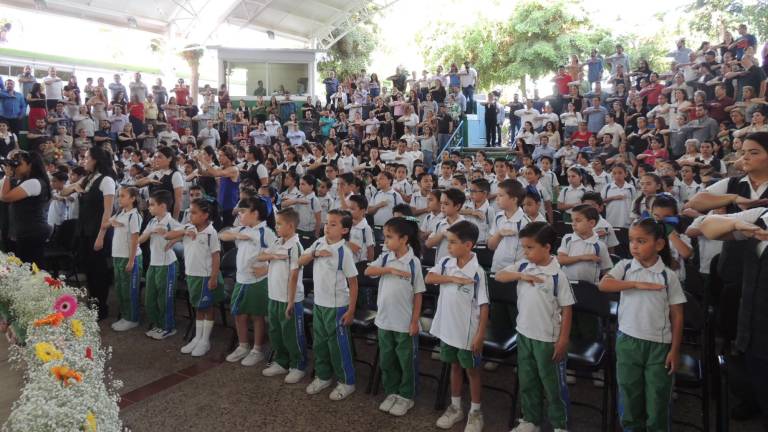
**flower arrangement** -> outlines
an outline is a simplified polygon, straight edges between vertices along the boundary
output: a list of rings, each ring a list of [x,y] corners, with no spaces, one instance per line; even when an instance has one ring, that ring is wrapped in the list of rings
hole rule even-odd
[[[15,368],[25,368],[24,383],[20,398],[14,403],[11,414],[2,427],[2,432],[30,431],[122,431],[123,427],[119,414],[117,390],[123,385],[113,378],[105,365],[111,354],[111,348],[101,346],[96,311],[77,301],[85,299],[85,291],[66,285],[63,281],[53,278],[33,265],[23,263],[14,256],[0,254],[0,330],[13,344],[10,350],[10,361]]]

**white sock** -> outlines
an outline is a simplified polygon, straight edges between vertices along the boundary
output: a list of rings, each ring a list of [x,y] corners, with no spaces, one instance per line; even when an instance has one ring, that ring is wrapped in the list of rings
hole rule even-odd
[[[252,350],[252,351],[257,352],[262,352],[262,346],[254,344]]]
[[[471,405],[470,412],[480,411],[481,405],[481,403],[476,403],[472,402]]]
[[[242,348],[248,349],[247,348],[249,347],[248,343],[239,343],[239,347]]]
[[[205,320],[204,322],[203,329],[203,336],[201,340],[207,343],[209,343],[210,339],[210,335],[212,331],[212,329],[214,325],[214,321]]]
[[[452,395],[451,400],[451,405],[457,409],[461,410],[461,397],[453,397]]]
[[[199,341],[202,337],[203,333],[204,321],[202,320],[196,320],[195,323],[195,334],[194,339]]]

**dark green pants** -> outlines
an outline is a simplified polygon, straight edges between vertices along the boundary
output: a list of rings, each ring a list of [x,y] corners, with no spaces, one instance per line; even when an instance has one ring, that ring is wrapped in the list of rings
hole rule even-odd
[[[164,330],[169,331],[175,328],[174,311],[174,303],[177,272],[177,264],[175,262],[166,266],[154,266],[150,265],[145,276],[145,307],[148,319],[151,325]]]
[[[525,421],[541,426],[543,422],[542,413],[544,398],[549,403],[547,412],[550,422],[554,428],[567,429],[570,403],[566,381],[566,364],[565,360],[558,363],[553,362],[554,343],[534,340],[518,333],[518,376],[522,414]]]
[[[379,356],[382,375],[382,384],[387,395],[396,394],[407,399],[414,399],[416,392],[418,372],[418,336],[411,336],[407,333],[398,332],[379,329],[378,334]]]
[[[618,411],[622,426],[627,431],[639,431],[654,432],[671,430],[670,417],[671,399],[674,380],[674,376],[669,374],[664,364],[671,345],[643,340],[619,333],[616,344],[618,396]]]
[[[315,374],[320,380],[330,380],[334,374],[339,382],[350,385],[355,385],[355,374],[352,351],[350,329],[342,325],[341,318],[348,309],[347,306],[331,308],[315,305],[313,311],[313,343]]]
[[[113,258],[114,284],[118,297],[121,318],[130,321],[135,322],[139,322],[140,308],[140,272],[142,268],[142,255],[137,255],[131,272],[126,272],[125,269],[128,262],[128,258]]]
[[[268,303],[268,312],[267,316],[270,342],[274,353],[274,361],[284,368],[289,368],[305,370],[307,361],[306,348],[306,340],[304,331],[304,312],[302,302],[295,303],[293,312],[290,318],[286,318],[285,313],[287,303],[276,301],[270,299]]]

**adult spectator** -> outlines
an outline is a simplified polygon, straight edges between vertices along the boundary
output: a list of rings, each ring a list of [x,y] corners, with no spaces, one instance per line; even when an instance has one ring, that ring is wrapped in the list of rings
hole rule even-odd
[[[158,78],[157,77],[156,84],[152,86],[152,92],[154,99],[155,103],[156,103],[159,110],[162,110],[162,106],[166,104],[168,100],[168,94],[167,89],[163,86],[162,79]]]
[[[337,92],[339,86],[339,82],[336,76],[335,71],[331,71],[328,77],[323,80],[323,84],[325,85],[326,95],[326,104],[331,104],[331,96]]]
[[[111,99],[113,102],[116,101],[120,103],[127,103],[128,99],[127,98],[128,93],[125,87],[121,82],[121,76],[118,74],[114,74],[113,78],[113,82],[109,84],[108,88],[109,88]]]
[[[47,216],[51,193],[49,178],[43,160],[39,154],[19,150],[11,153],[10,158],[17,165],[3,164],[3,168],[5,176],[0,193],[0,202],[9,203],[10,237],[14,245],[12,249],[16,256],[23,261],[42,265],[45,244],[50,234],[50,228],[47,222]]]
[[[257,86],[254,90],[253,92],[253,96],[266,96],[266,90],[265,88],[262,80],[258,80],[257,82]]]
[[[667,57],[672,57],[675,63],[680,64],[688,62],[691,52],[693,51],[685,46],[686,40],[684,37],[676,40],[676,45],[677,49],[667,54]]]
[[[59,101],[63,100],[63,86],[64,84],[61,78],[57,76],[57,71],[55,67],[51,66],[48,70],[48,76],[43,81],[45,86],[46,106],[47,110],[53,110]]]
[[[597,96],[593,96],[591,100],[592,105],[583,109],[582,116],[587,122],[588,131],[597,134],[605,124],[605,118],[608,113],[607,109],[601,105],[601,99]]]
[[[719,123],[729,121],[729,114],[725,108],[734,104],[735,100],[729,97],[728,98],[725,86],[720,84],[715,87],[715,98],[706,104],[706,106],[709,110],[709,115]]]
[[[206,120],[205,127],[200,130],[197,136],[197,140],[200,145],[204,147],[207,146],[216,149],[219,145],[221,143],[221,139],[218,130],[214,126],[213,121],[209,119],[210,120]]]
[[[454,103],[458,104],[460,108],[460,115],[467,113],[468,105],[468,101],[464,94],[465,93],[460,92],[458,87],[454,86],[451,90],[452,90],[452,95],[454,99]],[[429,93],[430,97],[432,93]],[[439,103],[436,100],[435,103]]]
[[[129,84],[130,92],[130,98],[133,99],[134,95],[138,100],[142,105],[146,99],[147,95],[147,87],[141,80],[141,73],[137,72],[134,75],[134,81]]]
[[[472,67],[470,62],[468,60],[464,62],[464,68],[459,73],[460,83],[462,92],[466,99],[467,105],[469,110],[468,113],[475,113],[474,102],[474,91],[478,76],[476,69]]]
[[[612,137],[611,141],[611,145],[614,149],[618,149],[619,145],[626,140],[624,129],[620,124],[615,121],[616,119],[615,113],[610,113],[610,112],[605,115],[606,124],[598,131],[597,135],[598,139],[602,139],[604,135],[608,134]]]
[[[26,101],[23,94],[14,90],[15,82],[11,79],[7,79],[5,83],[5,89],[0,91],[0,120],[4,120],[8,125],[10,129],[13,133],[18,133],[21,129],[21,122],[26,112]]]
[[[185,84],[183,79],[179,78],[176,84],[172,90],[174,92],[176,99],[178,105],[185,107],[190,103],[189,98],[189,86]],[[193,104],[197,101],[192,101]]]
[[[740,101],[748,102],[749,100],[744,93],[744,87],[751,87],[757,94],[752,96],[761,98],[765,96],[766,92],[766,73],[756,64],[751,56],[746,56],[742,58],[741,63],[743,71],[735,73],[738,77],[738,86],[739,90],[738,95],[742,96],[739,100]]]
[[[534,127],[534,130],[537,126],[541,127],[541,121],[536,119],[541,115],[539,111],[533,107],[533,99],[526,99],[525,108],[514,111],[514,115],[520,119],[522,125],[529,121]]]
[[[619,44],[615,46],[616,51],[613,55],[609,56],[606,60],[611,66],[612,72],[615,73],[617,69],[617,66],[621,65],[624,71],[630,71],[630,60],[628,55],[624,53],[623,45]]]
[[[757,41],[754,35],[748,33],[746,24],[740,24],[737,30],[740,36],[732,43],[727,47],[730,49],[735,50],[735,56],[737,60],[742,60],[745,52],[748,47],[756,48]]]
[[[710,141],[716,138],[719,128],[718,122],[709,116],[707,108],[703,105],[697,105],[695,109],[696,117],[697,118],[680,127],[681,131],[685,133],[687,138],[697,139],[700,142]]]
[[[172,202],[168,210],[174,219],[179,220],[181,213],[181,208],[184,183],[184,179],[182,173],[178,170],[176,152],[170,147],[164,146],[157,149],[153,161],[153,172],[148,176],[137,181],[135,186],[140,187],[148,186],[150,194],[158,190],[164,190],[169,192],[172,198]]]
[[[25,65],[22,74],[18,76],[19,86],[19,90],[25,98],[29,93],[30,93],[34,84],[37,83],[37,79],[34,76],[31,66]]]
[[[496,146],[497,140],[497,129],[496,127],[498,110],[499,110],[498,106],[495,102],[495,97],[492,93],[488,93],[485,105],[485,113],[484,118],[485,130],[486,146],[491,147]]]
[[[506,105],[510,108],[510,113],[509,117],[510,121],[510,137],[514,137],[521,126],[521,118],[515,114],[516,111],[524,109],[525,107],[519,99],[519,94],[515,93],[513,96],[513,100]]]
[[[593,84],[602,80],[602,76],[604,71],[604,62],[602,57],[599,54],[596,48],[591,50],[590,57],[587,61],[588,73],[587,77],[590,85],[590,91]]]
[[[7,158],[10,153],[15,150],[19,149],[18,139],[17,135],[10,131],[7,123],[0,120],[0,158]]]

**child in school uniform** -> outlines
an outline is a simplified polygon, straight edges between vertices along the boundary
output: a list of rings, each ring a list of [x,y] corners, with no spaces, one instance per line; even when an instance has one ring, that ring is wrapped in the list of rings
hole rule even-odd
[[[142,220],[137,208],[139,199],[138,190],[134,187],[125,187],[120,190],[118,197],[119,213],[109,219],[114,229],[112,240],[112,254],[114,274],[114,286],[118,296],[121,319],[112,324],[111,328],[116,331],[125,331],[138,327],[140,303],[139,295],[140,285],[140,272],[143,271],[141,250],[139,246],[139,237]]]
[[[546,217],[541,213],[542,203],[542,198],[537,189],[533,186],[530,185],[525,188],[525,196],[522,203],[522,207],[524,214],[525,225],[532,222],[537,221],[546,222]]]
[[[684,284],[686,279],[685,260],[689,258],[693,255],[693,249],[691,243],[690,238],[681,231],[676,198],[667,193],[663,193],[656,196],[653,202],[652,209],[652,217],[659,223],[664,225],[670,247],[671,256],[678,264],[676,273],[681,284]]]
[[[700,184],[695,181],[693,167],[686,165],[680,168],[680,172],[682,179],[680,187],[680,199],[682,203],[686,203],[697,193],[704,189]]]
[[[543,185],[540,180],[542,175],[540,168],[534,165],[533,165],[524,169],[524,178],[526,179],[527,183],[526,189],[530,187],[535,189],[541,198],[542,204],[540,207],[540,212],[546,217],[548,221],[553,221],[553,216],[552,199],[551,190]]]
[[[411,197],[410,205],[413,211],[414,216],[419,217],[422,224],[429,212],[428,205],[428,201],[429,193],[433,190],[434,180],[433,175],[428,173],[420,173],[417,178],[418,188]]]
[[[563,218],[564,222],[570,222],[570,214],[573,207],[580,204],[583,194],[589,190],[584,184],[589,184],[589,176],[584,169],[577,167],[572,167],[567,170],[567,177],[569,185],[561,189],[557,204],[559,210],[564,211]]]
[[[538,431],[543,421],[541,414],[543,406],[542,395],[547,401],[547,414],[555,432],[567,431],[569,403],[565,369],[572,315],[572,306],[575,302],[568,278],[551,252],[557,235],[553,228],[544,222],[533,222],[520,231],[519,236],[525,252],[525,259],[503,269],[495,277],[498,282],[517,282],[517,306],[518,312],[516,329],[518,333],[518,377],[523,418],[513,432]]]
[[[320,204],[315,194],[316,184],[316,178],[310,174],[306,174],[300,179],[299,186],[299,196],[295,198],[287,198],[282,201],[282,208],[294,207],[300,217],[298,230],[300,234],[315,238],[319,237],[322,228]]]
[[[285,375],[284,382],[288,384],[295,384],[301,381],[306,374],[307,360],[306,341],[304,331],[304,311],[303,307],[304,291],[299,260],[304,251],[296,233],[299,217],[295,210],[288,208],[278,211],[276,218],[276,230],[279,237],[274,240],[266,251],[262,251],[258,258],[261,261],[268,261],[268,326],[270,343],[274,354],[272,363],[261,374],[268,377]]]
[[[359,274],[363,273],[367,264],[374,260],[374,252],[375,240],[373,234],[373,230],[368,223],[365,217],[368,205],[366,198],[361,195],[353,195],[348,199],[349,205],[349,211],[352,215],[353,223],[347,245],[351,250],[353,254],[355,264]],[[358,293],[358,306],[363,307],[372,307],[375,303],[375,293],[371,290],[365,289]]]
[[[351,341],[348,328],[353,322],[358,293],[357,274],[352,252],[346,244],[352,225],[352,217],[349,212],[340,210],[330,210],[325,230],[325,236],[315,241],[301,257],[299,263],[303,266],[313,263],[314,299],[313,322],[313,345],[315,369],[315,378],[306,389],[307,393],[312,395],[317,394],[330,386],[333,375],[337,378],[338,384],[330,394],[330,399],[336,401],[343,400],[355,391],[355,372],[353,363]]]
[[[488,241],[488,248],[494,251],[492,262],[491,272],[496,272],[522,259],[523,251],[519,244],[518,233],[528,222],[521,205],[525,196],[525,191],[521,184],[515,180],[507,179],[499,183],[496,200],[499,210],[492,224]]]
[[[601,241],[595,232],[595,228],[600,216],[597,210],[591,206],[583,204],[572,209],[572,224],[573,232],[564,236],[557,252],[557,258],[569,280],[576,281],[585,281],[597,285],[603,272],[613,267],[606,244]]]
[[[399,193],[402,199],[406,203],[410,203],[414,190],[412,185],[407,175],[408,173],[406,165],[398,164],[395,170],[395,180],[392,185],[392,189]]]
[[[651,216],[651,211],[653,202],[658,194],[663,192],[663,183],[661,179],[658,175],[651,173],[646,173],[641,176],[639,184],[640,188],[639,193],[633,203],[632,212],[629,219],[634,222]]]
[[[266,321],[268,297],[267,276],[269,265],[256,261],[257,257],[273,243],[276,237],[271,227],[274,223],[271,205],[266,204],[267,199],[257,196],[243,198],[238,205],[240,226],[223,231],[219,235],[220,241],[234,241],[237,248],[235,285],[232,293],[230,309],[235,321],[239,345],[226,357],[226,361],[233,363],[238,362],[247,367],[253,366],[265,359],[263,346],[266,338]],[[254,331],[254,343],[251,348],[248,343],[248,323],[250,317]]]
[[[489,230],[494,214],[487,199],[490,192],[490,184],[484,177],[471,181],[470,192],[470,199],[465,202],[459,213],[467,220],[478,226],[479,232],[478,244],[486,244]]]
[[[600,157],[594,157],[591,162],[591,174],[595,184],[593,189],[596,191],[602,191],[609,184],[613,181],[612,175],[605,171],[604,170],[604,160]]]
[[[617,378],[621,426],[626,430],[668,430],[671,422],[670,409],[675,372],[678,366],[683,327],[683,304],[686,298],[674,269],[678,265],[671,257],[666,233],[663,226],[652,219],[646,219],[633,223],[629,232],[633,259],[620,261],[604,276],[599,285],[600,291],[620,293],[618,316],[618,332],[616,343]]]
[[[392,218],[384,225],[385,243],[389,252],[383,252],[376,260],[369,264],[365,271],[366,276],[379,278],[376,324],[378,328],[379,362],[382,372],[382,383],[387,396],[378,408],[382,411],[397,416],[404,416],[414,405],[418,376],[417,372],[419,323],[422,299],[425,286],[419,258],[421,251],[421,245],[418,234],[418,225],[415,218]]]
[[[331,196],[330,191],[332,187],[332,182],[326,178],[318,182],[316,196],[321,212],[321,224],[324,224],[327,220],[327,216],[328,212],[339,199],[338,196],[335,198]],[[340,186],[338,190],[342,190]]]
[[[612,226],[601,214],[604,209],[604,203],[602,195],[597,192],[586,192],[582,198],[582,203],[591,206],[597,210],[599,217],[598,221],[594,228],[594,230],[598,237],[608,248],[609,252],[613,253],[614,248],[620,244]]]
[[[392,210],[394,206],[403,203],[402,196],[391,187],[395,176],[386,171],[382,171],[377,177],[377,183],[378,189],[369,201],[368,214],[373,215],[374,226],[383,226],[387,220],[392,219]]]
[[[464,192],[455,188],[450,188],[442,192],[440,200],[441,212],[444,217],[436,223],[434,231],[430,234],[425,243],[426,247],[432,248],[436,248],[435,260],[436,262],[449,254],[448,250],[447,229],[451,226],[466,219],[459,213],[466,199]]]
[[[629,226],[631,217],[633,200],[637,192],[634,186],[626,180],[628,172],[626,165],[616,163],[611,170],[612,182],[607,184],[605,188],[599,191],[606,206],[606,219],[610,225],[614,227],[625,228]]]
[[[166,190],[156,190],[149,197],[149,212],[153,217],[147,225],[139,239],[140,244],[150,240],[150,263],[145,276],[145,307],[151,328],[146,334],[150,338],[161,340],[176,334],[174,314],[174,304],[177,273],[177,258],[173,250],[167,247],[169,243],[164,237],[167,232],[181,229],[181,224],[174,219],[168,210],[172,206],[173,198],[170,192]]]
[[[441,207],[440,200],[441,202],[442,191],[438,189],[433,189],[428,194],[427,208],[428,212],[423,215],[424,217],[420,224],[420,231],[422,240],[426,240],[430,234],[434,231],[438,222],[442,220],[444,216],[441,212]]]
[[[541,170],[541,176],[539,181],[543,187],[548,190],[553,199],[552,205],[556,205],[556,201],[555,201],[559,194],[559,189],[560,187],[557,175],[552,169],[554,163],[551,157],[545,155],[540,158],[539,163],[539,167]]]
[[[283,202],[286,200],[293,200],[297,199],[301,197],[301,193],[298,188],[299,182],[300,177],[294,172],[288,171],[290,172],[285,173],[283,180],[283,190],[280,194],[280,201]]]
[[[430,332],[440,339],[440,360],[451,364],[451,404],[437,421],[437,426],[442,429],[449,429],[464,418],[465,414],[461,407],[461,398],[465,371],[468,378],[471,397],[471,406],[468,416],[465,432],[480,432],[483,427],[483,415],[481,409],[482,386],[480,364],[485,332],[489,314],[487,282],[485,273],[472,250],[476,243],[479,234],[476,225],[466,221],[460,221],[448,227],[446,235],[450,244],[449,251],[450,255],[438,260],[425,279],[425,283],[440,285],[440,290],[435,315]]]
[[[181,348],[181,353],[199,357],[205,355],[210,349],[210,337],[214,324],[214,311],[213,306],[224,299],[223,279],[220,274],[220,245],[218,235],[211,222],[217,218],[217,208],[214,202],[204,198],[193,200],[190,206],[190,222],[178,230],[171,231],[166,234],[166,239],[171,240],[183,239],[186,281],[191,303],[196,310],[195,335],[191,341]]]
[[[456,162],[449,160],[440,163],[440,176],[438,179],[438,187],[445,189],[450,188],[452,184],[453,176],[456,170]]]

